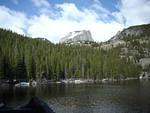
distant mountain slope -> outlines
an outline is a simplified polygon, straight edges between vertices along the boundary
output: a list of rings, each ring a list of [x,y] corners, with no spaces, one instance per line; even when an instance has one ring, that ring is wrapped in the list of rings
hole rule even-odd
[[[93,42],[94,40],[92,38],[91,32],[87,30],[83,30],[81,31],[77,31],[71,32],[64,37],[60,39],[60,43],[70,43],[81,42],[86,41]]]
[[[112,47],[116,47],[120,45],[125,46],[125,45],[129,45],[131,46],[134,44],[131,42],[135,42],[135,41],[141,44],[147,43],[146,44],[146,46],[148,42],[149,44],[150,38],[150,24],[143,24],[145,25],[140,25],[132,26],[121,31],[117,31],[119,32],[109,40],[101,44],[103,46],[100,46],[104,49],[111,49]]]
[[[128,28],[127,28],[120,32],[120,31],[108,41],[119,40],[126,40],[128,38],[139,38],[150,39],[150,24],[144,24],[146,25],[142,25],[132,26]]]
[[[101,44],[101,48],[107,51],[108,50],[110,50],[114,48],[118,48],[119,52],[121,58],[132,61],[133,63],[142,67],[143,74],[139,77],[142,78],[150,77],[150,24],[144,24],[146,25],[142,25],[132,26],[123,30],[124,31],[119,32],[108,41]]]

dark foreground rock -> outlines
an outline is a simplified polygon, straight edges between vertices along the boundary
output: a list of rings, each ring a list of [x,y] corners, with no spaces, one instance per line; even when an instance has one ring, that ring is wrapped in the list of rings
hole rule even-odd
[[[10,108],[4,105],[0,107],[0,113],[56,113],[46,104],[48,103],[46,103],[42,100],[37,97],[33,97],[29,102],[28,104],[19,108],[15,109]]]

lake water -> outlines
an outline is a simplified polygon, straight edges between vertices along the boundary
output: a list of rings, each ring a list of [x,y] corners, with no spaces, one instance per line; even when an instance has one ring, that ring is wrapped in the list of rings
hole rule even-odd
[[[67,85],[61,84],[55,84],[47,86],[39,86],[34,88],[30,87],[26,88],[4,87],[0,87],[0,101],[4,100],[6,104],[13,107],[22,105],[27,103],[30,99],[32,97],[36,95],[46,101],[51,108],[57,113],[150,113],[150,81],[145,81],[134,80],[130,81],[127,81],[118,83],[102,84],[83,84],[77,85],[71,84]]]

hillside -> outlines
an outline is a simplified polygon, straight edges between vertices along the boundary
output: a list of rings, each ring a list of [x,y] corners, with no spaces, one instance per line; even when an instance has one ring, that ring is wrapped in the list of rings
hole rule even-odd
[[[124,31],[119,32],[114,36],[107,42],[103,43],[101,46],[102,49],[107,50],[111,49],[115,47],[118,47],[120,49],[119,54],[119,55],[121,58],[130,59],[134,64],[139,65],[142,67],[142,71],[148,74],[146,75],[149,76],[150,76],[150,24],[146,24],[148,25],[144,25],[132,26],[123,30]]]
[[[73,78],[100,80],[104,78],[119,79],[123,79],[129,77],[139,77],[140,73],[143,72],[142,68],[139,64],[142,60],[142,58],[149,58],[149,53],[150,43],[148,39],[137,39],[141,41],[140,43],[136,38],[134,38],[127,40],[118,39],[124,41],[124,44],[119,44],[108,49],[107,49],[102,46],[113,43],[111,41],[104,43],[92,43],[76,45],[54,44],[44,38],[40,38],[34,39],[25,36],[19,35],[8,30],[0,29],[0,70],[0,78],[13,79],[40,79],[44,75],[47,79],[56,80],[66,79]],[[145,72],[148,71],[147,68],[143,68]]]
[[[144,24],[146,25],[142,25],[132,26],[123,30],[124,31],[119,32],[113,37],[108,41],[119,40],[123,40],[134,39],[132,38],[137,39],[150,39],[150,24]]]

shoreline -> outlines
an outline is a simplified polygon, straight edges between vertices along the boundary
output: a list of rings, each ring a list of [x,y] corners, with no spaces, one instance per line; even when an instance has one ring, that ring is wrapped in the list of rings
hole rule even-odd
[[[104,78],[99,80],[89,79],[71,79],[57,80],[59,81],[53,80],[45,80],[47,79],[41,80],[35,80],[31,81],[31,80],[24,82],[14,83],[9,83],[8,80],[2,80],[1,78],[0,82],[0,86],[11,85],[15,86],[16,87],[26,87],[30,86],[35,87],[38,85],[42,85],[53,84],[80,84],[95,83],[110,83],[119,82],[133,80],[145,80],[145,79],[141,79],[136,77],[128,77],[124,79],[120,79]],[[150,80],[149,78],[145,78],[147,79],[146,80]],[[23,84],[22,86],[22,83],[25,83]],[[25,84],[27,84],[28,85],[24,85]]]

